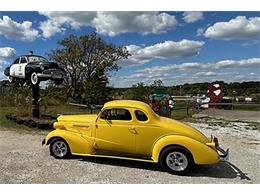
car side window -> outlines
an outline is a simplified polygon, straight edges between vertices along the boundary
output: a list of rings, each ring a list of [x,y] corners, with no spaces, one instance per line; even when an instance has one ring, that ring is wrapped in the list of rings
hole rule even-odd
[[[127,109],[119,109],[115,108],[117,109],[107,109],[102,112],[100,118],[106,120],[123,120],[128,121],[132,120],[132,117],[130,113]]]
[[[13,64],[19,64],[19,62],[20,58],[17,58],[14,62]]]
[[[135,110],[135,115],[137,120],[140,121],[147,121],[148,119],[147,115],[143,112],[139,110]]]
[[[22,57],[20,61],[20,63],[26,63],[27,62],[25,57]]]

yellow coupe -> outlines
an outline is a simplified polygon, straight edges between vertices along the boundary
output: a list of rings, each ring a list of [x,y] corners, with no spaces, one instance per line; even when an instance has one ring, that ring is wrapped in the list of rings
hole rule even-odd
[[[209,139],[199,131],[187,125],[175,120],[159,116],[152,110],[150,106],[142,102],[129,100],[117,100],[106,103],[98,115],[62,115],[54,125],[55,130],[49,133],[41,144],[50,145],[50,153],[56,158],[67,158],[71,155],[116,158],[143,161],[147,162],[158,163],[166,170],[171,173],[178,174],[188,173],[195,164],[199,165],[214,164],[218,163],[221,158],[228,159],[228,152],[220,148],[216,136]]]

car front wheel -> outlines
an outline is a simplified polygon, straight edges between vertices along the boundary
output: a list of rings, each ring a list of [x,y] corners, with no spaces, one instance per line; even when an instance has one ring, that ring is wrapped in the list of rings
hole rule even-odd
[[[160,163],[163,168],[168,172],[173,174],[182,175],[183,175],[189,172],[193,166],[194,164],[193,158],[190,152],[186,149],[182,147],[178,146],[171,146],[163,150],[160,156]]]
[[[36,72],[33,72],[31,75],[31,83],[34,85],[38,84],[39,80],[38,76]]]
[[[58,159],[62,159],[67,158],[71,155],[69,146],[68,145],[63,139],[58,138],[53,140],[52,141],[50,145],[50,151],[51,155]]]

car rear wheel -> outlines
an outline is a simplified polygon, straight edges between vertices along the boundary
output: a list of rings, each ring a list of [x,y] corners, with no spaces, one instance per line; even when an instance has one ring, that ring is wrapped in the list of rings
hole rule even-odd
[[[68,145],[65,140],[61,139],[62,138],[58,138],[53,140],[52,141],[50,145],[50,151],[51,155],[58,159],[62,159],[67,158],[71,155],[69,146]]]
[[[39,79],[36,72],[33,72],[31,75],[31,83],[34,85],[38,84],[39,80]]]
[[[170,146],[163,150],[160,156],[160,163],[163,168],[168,172],[173,174],[182,175],[183,175],[189,172],[193,166],[194,164],[193,158],[190,152],[186,149],[182,147],[178,146]]]

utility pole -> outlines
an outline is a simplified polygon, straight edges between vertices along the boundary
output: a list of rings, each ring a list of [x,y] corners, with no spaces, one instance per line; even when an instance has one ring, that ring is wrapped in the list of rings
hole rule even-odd
[[[33,118],[39,118],[40,116],[39,101],[40,93],[39,95],[40,90],[39,83],[35,84],[37,85],[32,85],[32,114]]]

